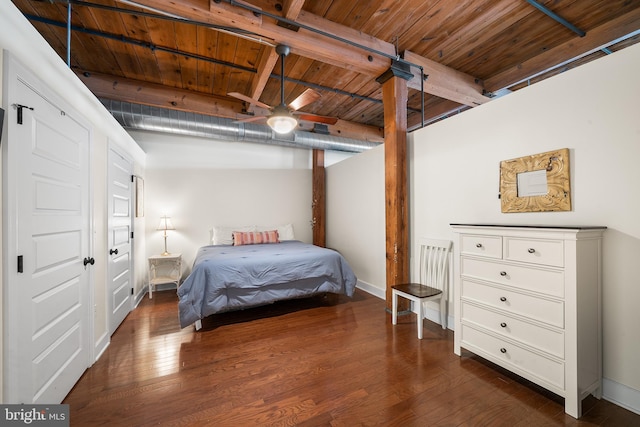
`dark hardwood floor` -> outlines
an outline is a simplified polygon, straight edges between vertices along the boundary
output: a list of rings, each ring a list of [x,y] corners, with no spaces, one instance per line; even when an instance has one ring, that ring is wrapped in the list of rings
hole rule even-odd
[[[425,320],[424,340],[418,341],[414,315],[400,316],[398,326],[392,326],[383,301],[359,290],[353,298],[331,296],[284,302],[249,310],[212,316],[203,322],[203,330],[196,332],[191,327],[180,330],[178,322],[177,299],[174,291],[157,292],[151,301],[146,297],[114,334],[109,348],[85,374],[63,402],[70,405],[71,426],[273,426],[565,426],[639,426],[640,417],[609,402],[590,397],[584,401],[584,416],[578,421],[564,414],[562,399],[470,354],[458,357],[453,354],[453,333]]]

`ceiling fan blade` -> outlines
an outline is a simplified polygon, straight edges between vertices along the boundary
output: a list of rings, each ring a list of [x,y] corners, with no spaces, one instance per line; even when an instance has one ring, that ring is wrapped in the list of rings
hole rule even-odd
[[[270,106],[259,101],[242,94],[237,92],[229,92],[227,95],[231,96],[244,101],[248,103],[253,104],[257,106],[266,109],[270,110],[274,109]]]
[[[334,117],[322,116],[304,113],[294,113],[296,117],[302,120],[332,125],[336,124],[339,118]]]
[[[294,111],[298,110],[303,107],[317,100],[321,97],[320,93],[310,88],[308,88],[288,105],[289,108]]]
[[[251,117],[235,120],[234,123],[245,123],[258,121],[263,120],[267,118],[266,116],[254,116],[252,117]]]

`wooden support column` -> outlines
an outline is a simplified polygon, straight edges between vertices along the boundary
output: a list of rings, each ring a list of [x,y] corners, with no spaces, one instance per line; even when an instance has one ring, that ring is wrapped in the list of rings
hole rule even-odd
[[[408,95],[407,82],[412,76],[409,69],[402,64],[394,61],[390,69],[376,80],[382,84],[383,94],[385,133],[385,186],[386,250],[386,309],[391,311],[392,295],[391,287],[396,284],[409,282],[409,250],[407,170],[407,107]],[[404,311],[409,309],[409,301],[401,298],[398,302],[398,311]]]
[[[324,150],[313,149],[312,160],[312,216],[313,238],[313,244],[322,247],[326,247],[326,211],[325,178],[324,155]]]

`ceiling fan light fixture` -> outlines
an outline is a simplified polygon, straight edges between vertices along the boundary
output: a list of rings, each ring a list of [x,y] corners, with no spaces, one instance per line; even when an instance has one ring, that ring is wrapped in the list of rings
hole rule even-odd
[[[285,134],[289,133],[295,129],[298,124],[296,118],[292,116],[289,112],[286,107],[280,106],[275,108],[273,114],[267,119],[267,123],[270,128],[277,133],[281,134]]]

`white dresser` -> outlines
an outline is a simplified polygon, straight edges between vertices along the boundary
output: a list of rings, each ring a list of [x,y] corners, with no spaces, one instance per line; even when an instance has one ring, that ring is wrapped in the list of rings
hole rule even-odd
[[[461,356],[461,347],[505,368],[565,398],[565,412],[576,418],[581,417],[581,400],[591,393],[600,399],[602,380],[601,290],[601,265],[602,237],[605,227],[539,227],[460,224],[450,224],[459,237],[455,245],[454,269],[455,339],[454,352]]]

